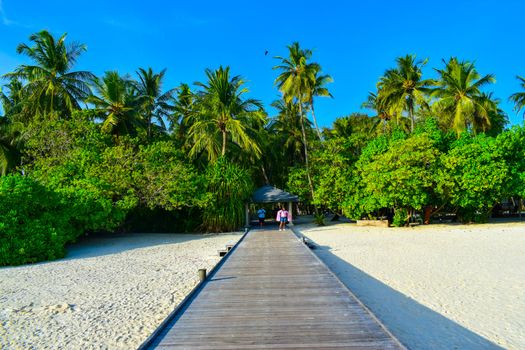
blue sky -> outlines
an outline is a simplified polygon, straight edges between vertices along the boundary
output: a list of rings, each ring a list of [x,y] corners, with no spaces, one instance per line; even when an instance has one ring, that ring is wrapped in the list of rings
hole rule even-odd
[[[318,99],[316,110],[321,125],[329,126],[336,117],[362,111],[360,106],[386,68],[393,67],[395,58],[410,53],[429,60],[424,72],[428,78],[434,77],[433,68],[442,68],[442,59],[456,56],[463,60],[474,61],[480,74],[494,73],[498,82],[487,89],[503,101],[501,106],[508,114],[512,124],[522,123],[523,118],[512,110],[513,106],[507,100],[509,95],[520,90],[516,75],[525,75],[525,28],[523,19],[525,1],[516,0],[484,1],[330,1],[174,1],[142,0],[114,1],[0,0],[0,75],[26,60],[14,51],[32,33],[45,28],[57,36],[67,31],[69,39],[87,44],[88,50],[79,60],[77,70],[89,70],[100,76],[105,70],[117,70],[121,73],[134,73],[138,67],[152,67],[156,70],[167,68],[166,88],[174,87],[182,82],[191,83],[205,80],[204,69],[230,65],[233,73],[243,76],[248,82],[250,96],[262,100],[267,107],[279,94],[273,84],[277,73],[271,69],[277,62],[272,56],[287,54],[285,46],[295,41],[314,51],[314,58],[335,81],[329,87],[335,99]]]

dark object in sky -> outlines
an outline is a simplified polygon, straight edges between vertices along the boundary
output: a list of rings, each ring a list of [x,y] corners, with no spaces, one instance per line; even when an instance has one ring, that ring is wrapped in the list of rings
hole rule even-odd
[[[268,50],[265,51],[265,57],[268,53]]]

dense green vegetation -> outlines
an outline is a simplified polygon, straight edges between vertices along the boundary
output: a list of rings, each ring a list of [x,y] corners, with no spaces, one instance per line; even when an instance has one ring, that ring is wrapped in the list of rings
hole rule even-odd
[[[138,68],[135,77],[108,70],[101,78],[89,72],[75,70],[76,59],[86,51],[86,46],[43,31],[30,36],[29,43],[19,45],[17,51],[31,61],[2,76],[0,133],[0,265],[19,264],[63,257],[65,244],[88,232],[144,230],[177,232],[199,230],[214,232],[239,229],[243,223],[243,204],[256,186],[270,183],[301,196],[305,210],[315,211],[319,222],[324,222],[319,209],[328,209],[355,219],[390,214],[395,225],[403,225],[409,216],[430,207],[433,214],[445,211],[455,213],[464,221],[485,221],[497,203],[507,198],[525,197],[525,129],[518,125],[506,131],[507,117],[487,87],[495,81],[495,76],[479,74],[473,63],[452,58],[436,69],[437,79],[424,78],[422,68],[429,63],[410,55],[398,58],[395,67],[386,70],[364,104],[374,115],[353,114],[336,119],[331,128],[319,129],[314,108],[317,97],[332,97],[328,86],[332,79],[313,58],[313,52],[294,43],[287,47],[287,55],[276,57],[276,87],[283,97],[272,104],[275,115],[268,116],[261,102],[248,96],[245,80],[227,67],[205,70],[206,81],[165,89],[166,70],[156,72],[149,68]],[[519,112],[524,106],[524,90],[509,96]]]

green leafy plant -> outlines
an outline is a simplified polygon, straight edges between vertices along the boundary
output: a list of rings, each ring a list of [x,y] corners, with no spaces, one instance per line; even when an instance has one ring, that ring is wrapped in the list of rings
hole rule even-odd
[[[408,213],[406,209],[401,208],[396,210],[393,218],[392,225],[396,227],[400,227],[405,226],[408,220]]]
[[[440,160],[441,166],[436,174],[436,191],[451,205],[456,206],[461,220],[465,222],[476,221],[485,221],[494,204],[511,191],[509,177],[510,169],[495,139],[482,134],[475,136],[465,134],[454,143],[450,151],[442,156]]]
[[[31,263],[59,258],[65,256],[65,244],[73,240],[81,233],[74,225],[72,213],[62,201],[60,195],[47,189],[32,179],[19,175],[9,175],[0,178],[0,266]]]
[[[202,228],[208,232],[220,232],[237,230],[243,225],[245,216],[244,205],[253,190],[253,184],[249,175],[245,170],[221,157],[217,162],[210,165],[207,171],[207,179],[208,183],[207,190],[210,199],[205,208],[203,213]]]
[[[325,226],[325,218],[324,214],[320,213],[316,214],[315,213],[314,220],[315,224],[317,224],[319,226]]]

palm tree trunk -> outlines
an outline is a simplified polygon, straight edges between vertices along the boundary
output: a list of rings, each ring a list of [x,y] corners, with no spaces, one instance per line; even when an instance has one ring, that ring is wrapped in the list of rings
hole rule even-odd
[[[53,114],[53,110],[54,96],[55,95],[51,94],[50,99],[50,114],[51,118],[54,118]]]
[[[320,132],[320,130],[318,126],[316,118],[314,109],[314,105],[313,101],[310,101],[311,110],[314,123],[318,136],[320,141],[322,141],[322,136]]]
[[[227,133],[226,130],[222,130],[222,153],[221,151],[222,156],[225,156],[226,150]]]
[[[264,165],[261,165],[261,168],[265,182],[266,185],[269,185],[270,183],[269,179],[266,172]]]
[[[312,198],[313,201],[314,198],[314,192],[313,183],[311,177],[309,165],[308,154],[307,143],[306,134],[304,126],[304,117],[302,107],[302,103],[303,102],[299,101],[299,109],[301,125],[301,129],[303,138],[304,151],[305,155],[305,164],[307,173],[307,177],[311,194]],[[317,207],[315,207],[315,211],[317,215]]]
[[[408,109],[410,121],[411,121],[411,133],[413,133],[414,129],[414,124],[415,124],[413,112],[413,107],[411,104]]]

